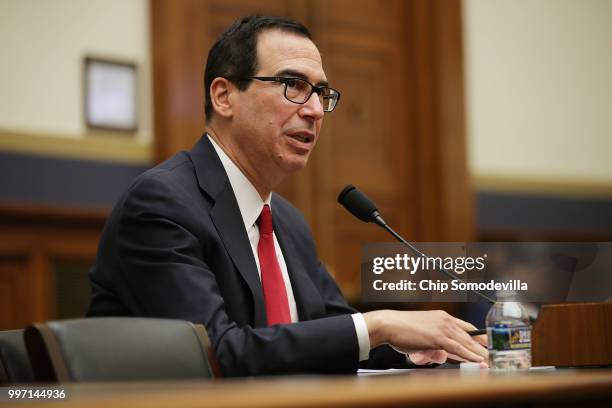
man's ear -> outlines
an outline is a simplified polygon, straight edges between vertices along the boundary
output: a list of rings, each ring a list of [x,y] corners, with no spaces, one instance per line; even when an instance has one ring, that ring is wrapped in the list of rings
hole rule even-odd
[[[237,91],[236,87],[227,79],[222,77],[217,77],[212,82],[210,88],[210,97],[212,105],[216,115],[227,118],[231,118],[233,114],[233,110],[231,94]]]

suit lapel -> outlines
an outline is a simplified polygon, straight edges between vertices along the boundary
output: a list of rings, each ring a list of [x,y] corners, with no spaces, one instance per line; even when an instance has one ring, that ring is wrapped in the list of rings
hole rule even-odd
[[[267,322],[262,287],[253,254],[236,199],[224,169],[211,143],[204,135],[191,151],[191,159],[194,164],[200,187],[210,196],[214,203],[210,213],[211,218],[234,264],[250,289],[254,300],[254,327],[266,326]]]

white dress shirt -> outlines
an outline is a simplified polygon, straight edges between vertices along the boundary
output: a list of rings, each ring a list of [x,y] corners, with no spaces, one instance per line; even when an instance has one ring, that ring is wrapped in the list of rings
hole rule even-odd
[[[259,238],[259,229],[257,225],[257,220],[263,208],[264,204],[268,204],[273,212],[270,195],[263,200],[253,185],[237,166],[214,140],[207,135],[218,155],[227,175],[237,201],[245,228],[248,235],[256,265],[261,279],[261,273],[257,249]],[[289,306],[291,321],[298,322],[299,318],[296,304],[286,264],[276,236],[273,231],[275,252],[285,285]],[[352,315],[358,339],[360,361],[366,360],[369,356],[370,344],[367,326],[361,313],[356,313]]]

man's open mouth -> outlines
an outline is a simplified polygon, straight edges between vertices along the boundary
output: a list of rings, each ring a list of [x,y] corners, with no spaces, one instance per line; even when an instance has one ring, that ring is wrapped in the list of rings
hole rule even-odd
[[[314,138],[314,136],[309,134],[303,133],[296,133],[292,134],[289,134],[288,136],[297,140],[303,143],[311,143]]]

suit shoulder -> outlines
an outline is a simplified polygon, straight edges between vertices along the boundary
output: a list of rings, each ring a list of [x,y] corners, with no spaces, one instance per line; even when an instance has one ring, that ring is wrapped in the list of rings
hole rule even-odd
[[[169,211],[178,208],[186,208],[201,198],[198,187],[192,162],[186,152],[181,152],[156,166],[146,171],[134,179],[117,203],[115,208],[123,214],[128,211],[137,209],[141,212],[156,210],[161,211],[165,209]]]
[[[177,178],[181,178],[185,172],[193,172],[193,165],[187,153],[185,152],[179,152],[170,158],[146,171],[134,179],[128,190],[132,189],[140,184],[150,181],[156,180],[162,183],[173,183]]]

